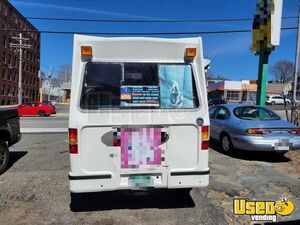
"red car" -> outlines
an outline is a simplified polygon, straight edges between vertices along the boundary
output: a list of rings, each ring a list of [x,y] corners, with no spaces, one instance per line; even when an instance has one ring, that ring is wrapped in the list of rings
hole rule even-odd
[[[50,116],[50,115],[55,113],[55,110],[50,106],[44,103],[38,102],[30,102],[19,105],[17,107],[20,116],[39,116],[41,117],[46,116]]]

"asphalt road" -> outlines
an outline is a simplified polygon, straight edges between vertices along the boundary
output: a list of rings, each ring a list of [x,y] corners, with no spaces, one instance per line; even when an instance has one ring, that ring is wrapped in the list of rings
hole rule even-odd
[[[22,117],[20,120],[20,124],[21,128],[67,128],[68,126],[68,117],[64,117],[66,116],[62,117]]]
[[[20,120],[21,132],[24,133],[63,133],[67,132],[68,124],[68,120],[69,106],[67,105],[57,104],[56,107],[57,114],[52,115],[48,117],[21,117]]]
[[[250,199],[277,200],[283,196],[289,197],[298,206],[296,212],[290,217],[284,219],[288,221],[295,221],[288,224],[300,224],[300,213],[299,209],[300,197],[300,152],[290,152],[284,157],[270,154],[239,152],[230,157],[220,153],[217,144],[212,144],[210,152],[210,164],[211,172],[210,187],[192,190],[191,194],[167,191],[151,193],[111,192],[95,193],[84,195],[69,195],[67,178],[69,166],[67,139],[67,134],[25,134],[20,142],[11,148],[11,160],[10,167],[0,178],[0,225],[17,224],[101,224],[105,225],[122,224],[204,224],[208,225],[237,224],[249,224],[249,216],[233,217],[232,212],[233,197],[246,197]]]

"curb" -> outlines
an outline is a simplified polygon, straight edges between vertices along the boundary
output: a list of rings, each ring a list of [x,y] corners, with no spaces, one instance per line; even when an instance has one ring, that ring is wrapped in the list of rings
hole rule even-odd
[[[51,133],[68,133],[68,128],[22,128],[20,130],[22,135],[23,134],[34,134]]]

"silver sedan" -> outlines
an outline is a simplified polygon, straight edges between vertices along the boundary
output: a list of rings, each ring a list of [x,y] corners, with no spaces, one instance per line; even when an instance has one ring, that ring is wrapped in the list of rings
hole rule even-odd
[[[300,149],[300,128],[283,120],[276,114],[270,110],[266,109],[266,108],[254,105],[236,104],[225,104],[216,106],[210,108],[209,111],[211,126],[211,138],[221,142],[222,150],[228,153],[235,149],[239,149],[255,151],[272,151],[283,154],[290,150],[296,150]]]

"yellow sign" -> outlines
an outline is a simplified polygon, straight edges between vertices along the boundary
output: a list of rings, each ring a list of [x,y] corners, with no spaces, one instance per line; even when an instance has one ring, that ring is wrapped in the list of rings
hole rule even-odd
[[[283,198],[277,202],[273,201],[250,201],[246,199],[240,198],[238,199],[234,199],[233,210],[234,215],[249,215],[252,221],[270,221],[275,222],[277,221],[277,217],[278,215],[283,216],[287,216],[291,215],[294,211],[295,209],[295,205],[292,201],[285,198]]]

